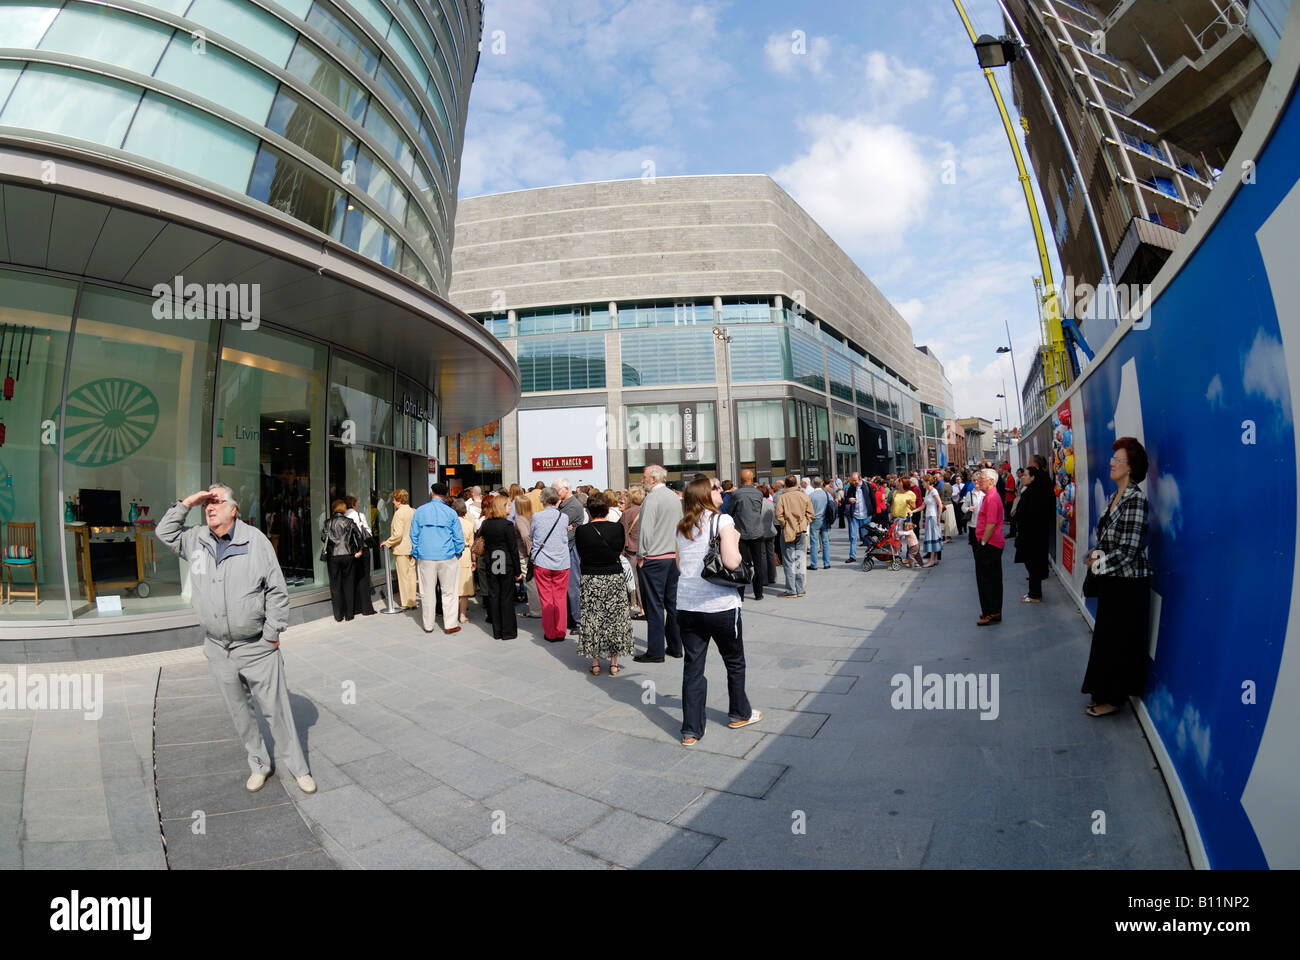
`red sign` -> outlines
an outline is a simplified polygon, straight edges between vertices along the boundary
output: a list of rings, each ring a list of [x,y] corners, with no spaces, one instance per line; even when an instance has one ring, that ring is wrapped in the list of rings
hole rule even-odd
[[[1074,550],[1074,541],[1067,536],[1062,538],[1062,564],[1069,573],[1073,574]]]
[[[556,457],[532,458],[532,471],[537,472],[571,470],[589,470],[593,468],[593,458],[589,456],[575,456],[571,457]]]
[[[437,466],[437,460],[434,458],[428,458],[427,463],[427,472],[431,475],[436,474]]]

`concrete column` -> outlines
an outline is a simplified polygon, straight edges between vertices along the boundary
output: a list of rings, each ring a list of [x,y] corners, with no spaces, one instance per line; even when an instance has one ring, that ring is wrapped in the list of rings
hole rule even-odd
[[[623,414],[621,390],[622,376],[621,343],[619,331],[613,330],[605,333],[606,380],[606,440],[609,474],[608,482],[611,488],[617,490],[625,485],[627,465],[626,448],[626,419]],[[610,303],[611,315],[616,314],[616,304]]]
[[[516,482],[520,478],[518,439],[518,414],[516,409],[502,417],[501,432],[502,479],[507,486],[512,482]],[[517,339],[508,339],[503,343],[512,356],[517,358],[518,348]],[[514,311],[509,312],[512,330],[515,322]]]

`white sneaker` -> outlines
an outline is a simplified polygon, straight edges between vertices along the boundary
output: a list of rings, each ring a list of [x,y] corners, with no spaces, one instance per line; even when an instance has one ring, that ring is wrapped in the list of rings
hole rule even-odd
[[[268,771],[267,773],[253,773],[248,779],[246,783],[247,792],[254,793],[261,790],[271,775]]]
[[[306,774],[296,778],[296,782],[300,790],[305,794],[314,794],[317,790],[316,783],[310,774]]]

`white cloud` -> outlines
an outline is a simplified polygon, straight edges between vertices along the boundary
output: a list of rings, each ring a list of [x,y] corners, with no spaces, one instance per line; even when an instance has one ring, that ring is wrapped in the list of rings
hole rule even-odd
[[[1160,529],[1171,538],[1175,538],[1182,527],[1181,494],[1176,478],[1169,474],[1157,474],[1154,470],[1148,475],[1149,501]]]
[[[1285,357],[1280,341],[1268,335],[1260,328],[1245,359],[1243,366],[1243,386],[1247,394],[1258,394],[1278,405],[1281,409],[1285,419],[1289,422],[1292,416],[1289,380],[1287,375]]]
[[[775,33],[769,36],[764,46],[765,58],[768,69],[780,75],[791,76],[799,69],[806,69],[814,75],[821,76],[826,75],[826,67],[831,51],[830,39],[823,36],[808,37],[803,30],[793,30],[789,34]]]
[[[918,298],[911,299],[894,304],[895,308],[903,317],[906,321],[914,327],[917,322],[925,312],[925,304]]]
[[[878,51],[871,51],[865,56],[864,71],[874,107],[881,113],[892,114],[902,108],[923,100],[929,96],[934,82],[934,76],[922,68],[908,66],[896,56]]]
[[[948,88],[941,101],[939,107],[943,121],[947,123],[953,123],[966,116],[970,109],[966,102],[963,88],[955,85]]]
[[[1211,732],[1208,724],[1203,722],[1198,710],[1189,703],[1184,710],[1176,731],[1176,741],[1180,752],[1185,752],[1189,746],[1193,749],[1202,774],[1207,775],[1211,745]]]
[[[896,125],[876,125],[862,118],[849,119],[826,115],[804,119],[799,126],[813,138],[809,149],[800,157],[771,174],[839,244],[851,252],[890,251],[900,248],[906,231],[925,215],[933,186],[938,180],[938,166],[928,161],[917,138]]]
[[[1224,389],[1220,375],[1216,374],[1211,381],[1205,394],[1207,402],[1211,409],[1222,409],[1224,405],[1223,399]]]

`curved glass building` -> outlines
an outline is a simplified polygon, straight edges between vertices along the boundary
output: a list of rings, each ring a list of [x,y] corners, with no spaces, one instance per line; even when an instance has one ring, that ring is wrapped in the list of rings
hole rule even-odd
[[[271,536],[301,606],[327,595],[315,537],[329,499],[345,492],[373,502],[373,520],[386,522],[385,496],[398,486],[426,499],[437,436],[488,421],[513,407],[519,393],[519,370],[504,346],[447,301],[460,152],[481,27],[478,0],[118,0],[114,3],[0,0],[0,378],[0,513],[6,562],[0,638],[20,636],[18,624],[39,620],[43,637],[190,629],[186,573],[173,557],[160,555],[147,524],[178,497],[220,479],[236,488],[243,517]]]

